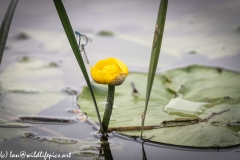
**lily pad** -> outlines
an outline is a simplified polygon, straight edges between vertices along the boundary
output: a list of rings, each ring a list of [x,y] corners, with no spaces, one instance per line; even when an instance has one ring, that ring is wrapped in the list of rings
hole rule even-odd
[[[240,73],[222,69],[220,73],[218,68],[195,65],[186,67],[170,70],[160,74],[156,74],[145,122],[145,126],[156,126],[145,130],[143,135],[145,139],[149,139],[154,142],[192,147],[226,147],[240,144],[240,137],[238,133],[240,130],[240,126],[231,126],[227,124],[240,121]],[[114,105],[118,107],[113,109],[112,117],[109,128],[118,128],[119,133],[132,136],[140,136],[141,116],[144,109],[147,73],[136,73],[132,72],[121,86],[116,87],[115,100]],[[88,88],[84,87],[78,98],[78,102],[81,109],[92,119],[97,121],[97,117],[95,111]],[[107,86],[94,83],[95,88],[95,95],[98,102],[106,102],[107,92],[102,92]],[[127,131],[124,129],[121,131],[120,127],[132,128],[136,127],[136,130]],[[131,85],[133,81],[135,88],[138,92],[137,97]],[[103,115],[105,108],[99,106],[100,114]],[[182,125],[182,121],[189,121],[189,123]],[[166,122],[171,122],[171,125],[165,125]],[[212,125],[213,123],[222,125]]]
[[[11,64],[3,70],[0,74],[0,96],[2,93],[1,105],[5,107],[7,112],[13,115],[25,115],[27,114],[32,115],[36,115],[40,112],[48,107],[57,103],[67,97],[55,88],[62,86],[64,82],[62,78],[63,74],[59,68],[55,67],[46,67],[44,61],[38,59],[28,58],[24,58],[25,60],[15,62]],[[27,63],[23,63],[23,61],[27,61]]]

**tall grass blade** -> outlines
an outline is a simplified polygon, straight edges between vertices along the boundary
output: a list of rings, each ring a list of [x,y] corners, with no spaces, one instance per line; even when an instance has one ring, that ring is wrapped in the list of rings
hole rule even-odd
[[[81,69],[84,76],[86,82],[88,86],[94,103],[98,118],[101,129],[100,130],[103,134],[102,127],[101,118],[99,112],[96,101],[91,85],[85,65],[79,49],[79,47],[75,38],[75,36],[69,20],[63,4],[61,0],[53,0],[59,16],[62,23],[64,29],[68,38],[70,44],[74,53],[78,63]]]
[[[161,46],[164,29],[165,22],[167,10],[168,0],[161,0],[159,8],[157,20],[155,28],[154,36],[153,41],[151,55],[148,74],[147,88],[146,93],[145,106],[144,111],[142,117],[142,124],[141,139],[142,137],[144,124],[147,110],[152,87],[154,80],[155,75],[159,57]]]
[[[1,65],[2,58],[4,51],[8,35],[9,30],[11,25],[12,18],[14,14],[16,6],[17,6],[18,0],[11,0],[11,1],[6,12],[3,20],[1,25],[0,32],[0,63]]]

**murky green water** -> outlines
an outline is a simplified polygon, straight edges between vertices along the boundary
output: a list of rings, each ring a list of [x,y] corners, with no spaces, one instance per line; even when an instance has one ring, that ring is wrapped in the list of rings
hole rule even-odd
[[[2,63],[0,69],[0,82],[1,87],[0,108],[0,155],[4,156],[6,151],[18,154],[22,151],[29,153],[36,151],[47,151],[51,153],[72,154],[72,159],[78,159],[98,157],[99,153],[100,141],[93,126],[85,122],[80,122],[78,114],[69,112],[69,110],[77,108],[75,94],[80,92],[84,82],[83,77],[69,45],[52,1],[39,1],[21,0],[17,6]],[[169,6],[158,72],[174,66],[198,63],[228,68],[240,71],[240,50],[239,46],[240,40],[239,26],[240,4],[238,0],[224,1],[197,1],[178,0],[169,2]],[[147,2],[143,1],[105,2],[70,1],[64,3],[74,29],[83,32],[93,39],[93,43],[87,45],[86,50],[91,64],[107,57],[117,57],[126,63],[130,70],[136,70],[147,71],[155,22],[158,9],[159,1]],[[147,159],[215,159],[237,159],[240,149],[236,148],[221,150],[219,154],[217,150],[196,150],[160,145],[144,144],[113,133],[109,140],[112,155],[114,159],[142,159],[145,152]],[[43,117],[51,121],[43,123],[28,123],[16,121],[20,116]],[[0,19],[1,21],[9,2],[1,0]],[[100,36],[96,33],[102,30],[112,31],[115,36]],[[23,31],[28,37],[21,40],[17,35]],[[58,123],[61,118],[77,123]]]

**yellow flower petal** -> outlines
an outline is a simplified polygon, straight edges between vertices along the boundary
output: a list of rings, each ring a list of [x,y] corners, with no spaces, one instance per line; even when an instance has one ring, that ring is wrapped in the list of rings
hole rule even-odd
[[[128,74],[128,69],[126,65],[123,62],[116,58],[109,58],[107,59],[98,61],[94,67],[91,67],[91,74],[94,81],[101,84],[105,84],[114,85],[114,86],[119,85],[123,83]]]
[[[128,74],[128,68],[127,67],[123,62],[116,58],[116,63],[117,61],[118,65],[122,71],[124,73]]]

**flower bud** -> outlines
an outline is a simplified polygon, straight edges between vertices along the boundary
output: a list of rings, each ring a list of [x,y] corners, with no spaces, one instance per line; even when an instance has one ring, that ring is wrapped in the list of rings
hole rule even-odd
[[[96,83],[112,85],[112,86],[116,86],[121,85],[124,81],[128,74],[128,68],[123,62],[116,58],[109,58],[107,59],[98,61],[93,68],[92,66],[91,69],[91,75],[93,79]]]

